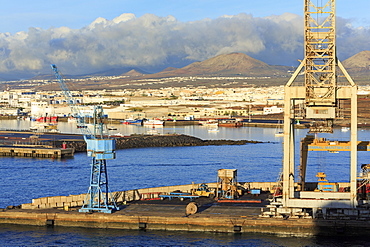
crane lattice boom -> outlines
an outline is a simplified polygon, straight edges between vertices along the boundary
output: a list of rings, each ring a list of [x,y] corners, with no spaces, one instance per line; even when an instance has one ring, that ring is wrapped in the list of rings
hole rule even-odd
[[[90,181],[90,186],[82,207],[79,211],[82,212],[89,212],[94,211],[106,213],[111,213],[113,209],[118,211],[118,208],[111,193],[109,192],[107,171],[106,164],[106,160],[111,159],[115,159],[115,140],[107,138],[104,134],[104,123],[103,121],[104,115],[102,106],[95,106],[93,116],[93,133],[86,124],[85,117],[81,113],[79,106],[74,102],[72,94],[68,88],[61,73],[57,69],[56,65],[52,64],[51,67],[58,81],[67,101],[67,104],[70,106],[73,116],[77,118],[77,126],[83,134],[87,149],[87,155],[92,158]],[[109,206],[109,198],[111,202]]]

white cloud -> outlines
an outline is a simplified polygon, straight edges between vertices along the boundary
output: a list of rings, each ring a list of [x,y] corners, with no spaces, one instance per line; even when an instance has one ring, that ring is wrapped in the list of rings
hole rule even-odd
[[[297,59],[303,59],[303,18],[294,14],[286,13],[279,16],[271,16],[263,18],[256,18],[251,15],[243,14],[232,16],[225,16],[215,19],[207,19],[191,22],[179,22],[173,16],[159,17],[151,14],[147,14],[138,18],[133,14],[123,14],[110,21],[100,17],[86,27],[79,29],[71,29],[67,27],[51,28],[45,30],[38,28],[30,28],[28,32],[20,32],[13,35],[6,33],[0,33],[0,77],[7,76],[21,72],[32,74],[49,73],[49,63],[58,64],[64,74],[84,74],[113,68],[128,67],[135,67],[154,72],[169,66],[185,66],[191,62],[204,60],[220,54],[235,52],[242,52],[270,64],[289,65],[297,65]],[[337,42],[339,58],[345,59],[363,50],[370,50],[370,31],[368,27],[353,28],[348,20],[337,18],[338,35]]]

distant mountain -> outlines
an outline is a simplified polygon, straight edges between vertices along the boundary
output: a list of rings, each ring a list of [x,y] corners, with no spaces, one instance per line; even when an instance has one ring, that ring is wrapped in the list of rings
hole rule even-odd
[[[134,69],[131,70],[125,73],[121,74],[121,76],[128,76],[133,77],[142,76],[144,73],[138,71]]]
[[[140,73],[140,75],[144,74],[148,74],[148,73],[140,69],[136,68],[128,67],[124,67],[126,68],[116,68],[104,71],[94,73],[86,75],[83,77],[94,76],[115,76],[126,75],[126,74],[131,72],[132,71],[136,71],[134,72]]]
[[[231,53],[217,56],[203,61],[193,63],[181,68],[168,67],[160,72],[153,74],[149,74],[141,69],[129,67],[117,68],[90,74],[86,75],[65,75],[65,78],[69,78],[74,79],[91,77],[96,76],[129,76],[130,78],[124,78],[119,80],[130,80],[134,77],[139,77],[144,79],[169,77],[194,76],[240,76],[263,77],[271,77],[271,83],[278,83],[276,78],[281,77],[279,80],[284,80],[284,77],[290,77],[291,74],[287,72],[292,70],[292,68],[287,66],[269,65],[261,61],[242,53]],[[343,64],[352,77],[356,77],[356,83],[360,84],[368,84],[368,78],[370,75],[370,51],[363,51],[343,61]],[[55,76],[52,73],[48,74],[35,76],[30,80],[55,80]],[[106,83],[102,80],[96,80],[94,84]],[[262,83],[270,83],[265,81]]]
[[[52,74],[39,74],[41,75],[37,75],[27,80],[54,80],[55,78],[56,77]],[[70,78],[69,76],[65,76],[66,78]]]
[[[123,75],[132,76],[141,76],[149,73],[139,69],[125,68],[114,68],[116,69],[105,70],[107,71],[102,71],[84,75],[64,75],[64,78],[71,79],[78,79],[99,76],[119,76]],[[53,74],[45,74],[43,75],[39,75],[35,76],[29,80],[55,80],[55,78]]]
[[[370,75],[370,51],[362,51],[349,58],[344,61],[343,60],[343,65],[350,74],[356,76]]]
[[[284,66],[272,66],[251,57],[245,54],[241,53],[232,53],[230,54],[220,55],[206,60],[201,62],[195,62],[182,68],[176,69],[166,69],[158,73],[149,75],[146,77],[161,77],[184,76],[208,75],[209,76],[234,76],[238,75],[247,76],[277,76],[275,75],[283,76],[288,75],[287,71],[291,68],[290,67]]]
[[[173,71],[179,68],[171,67],[167,67],[167,68],[162,71],[162,72],[167,71]]]

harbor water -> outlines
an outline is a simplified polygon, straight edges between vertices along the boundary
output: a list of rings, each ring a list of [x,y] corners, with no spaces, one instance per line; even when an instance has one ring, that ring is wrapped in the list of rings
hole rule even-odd
[[[107,167],[111,191],[117,191],[153,187],[217,181],[217,169],[237,169],[239,182],[262,181],[276,181],[282,166],[282,137],[275,137],[276,129],[270,128],[243,127],[239,128],[219,128],[218,132],[210,132],[203,126],[182,126],[180,127],[165,127],[156,129],[160,134],[173,133],[186,134],[204,139],[255,140],[264,143],[224,146],[175,147],[157,148],[145,148],[117,150],[117,159],[108,161]],[[0,236],[3,245],[49,246],[60,245],[89,246],[206,246],[321,246],[366,245],[366,239],[340,239],[305,237],[291,237],[251,234],[227,234],[149,231],[130,231],[124,230],[56,228],[0,225]],[[40,159],[34,158],[0,157],[1,190],[0,195],[0,208],[31,202],[32,198],[50,196],[79,194],[87,192],[90,172],[90,160],[85,153],[76,153],[73,158],[63,159]],[[349,153],[310,152],[307,181],[316,181],[316,173],[320,171],[326,172],[329,182],[349,182]],[[117,130],[110,131],[110,134],[121,134],[146,133],[150,129],[139,126],[123,125],[115,125]],[[19,120],[1,120],[1,129],[29,129],[33,122]],[[350,132],[343,132],[337,128],[332,136],[328,134],[321,136],[337,140],[349,140]],[[72,123],[59,123],[58,127],[63,133],[79,133]],[[358,152],[358,166],[370,161],[368,152]],[[359,129],[359,140],[370,140],[370,130]],[[297,142],[308,133],[306,129],[297,129],[296,134]],[[296,158],[299,162],[299,144],[297,148]]]

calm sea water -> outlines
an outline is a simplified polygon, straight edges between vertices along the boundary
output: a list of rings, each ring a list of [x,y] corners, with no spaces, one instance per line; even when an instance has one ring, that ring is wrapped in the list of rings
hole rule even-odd
[[[238,181],[244,182],[253,181],[276,181],[282,162],[282,138],[274,137],[275,129],[261,128],[220,128],[219,132],[208,132],[206,128],[198,126],[186,126],[156,129],[161,133],[184,133],[204,139],[229,139],[238,140],[242,139],[263,141],[265,143],[230,146],[147,148],[117,150],[117,159],[108,161],[108,172],[110,188],[113,191],[181,184],[185,184],[216,181],[218,169],[238,169]],[[0,233],[1,245],[52,246],[56,245],[97,246],[197,246],[339,246],[356,244],[363,245],[367,240],[356,239],[304,238],[281,237],[265,235],[251,234],[236,235],[232,234],[159,232],[150,232],[115,230],[55,228],[0,225]],[[32,198],[48,196],[78,194],[87,192],[89,180],[90,160],[85,153],[77,153],[73,159],[47,159],[0,157],[1,186],[0,199],[0,208],[31,202]],[[329,181],[349,181],[349,153],[334,154],[319,152],[313,152],[309,154],[308,180],[317,181],[315,176],[318,171],[325,171]],[[28,129],[32,123],[25,121],[5,120],[0,123],[2,128]],[[117,132],[124,134],[144,133],[149,130],[138,126],[117,125]],[[348,140],[350,133],[336,130],[334,134],[325,136],[340,140]],[[60,123],[58,128],[64,132],[72,133],[77,132],[73,124]],[[370,130],[359,130],[359,140],[369,140]],[[369,162],[369,153],[361,152],[358,159],[360,164]],[[305,135],[308,130],[297,130],[297,140]]]

